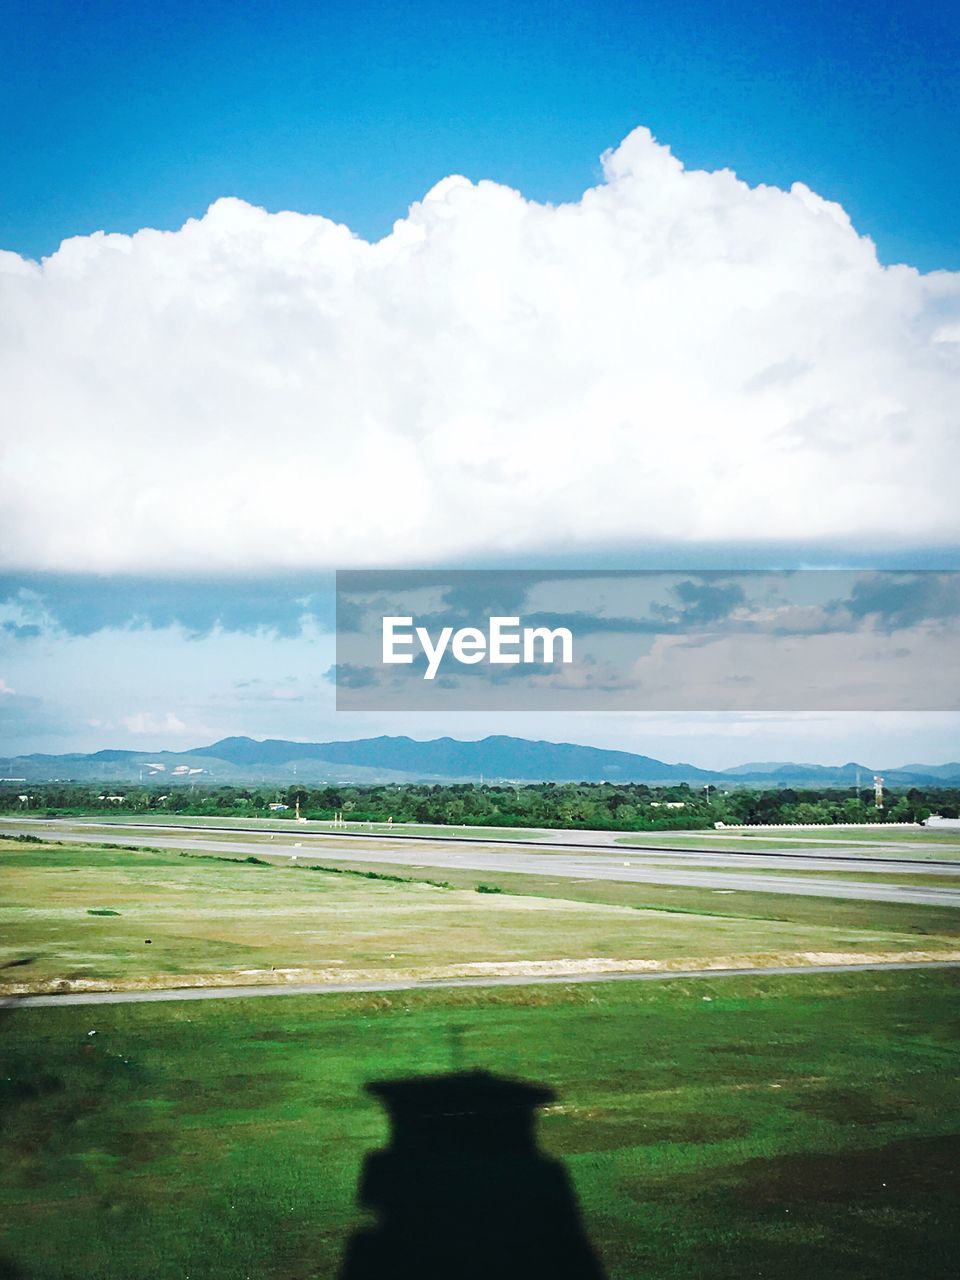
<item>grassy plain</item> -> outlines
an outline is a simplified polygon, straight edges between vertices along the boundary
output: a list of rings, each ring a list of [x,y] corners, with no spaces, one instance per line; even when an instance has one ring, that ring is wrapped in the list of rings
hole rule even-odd
[[[708,869],[711,874],[743,875],[753,872],[767,876],[860,883],[865,884],[891,884],[951,888],[960,891],[960,869],[913,867],[879,871],[874,869],[876,863],[858,870],[832,870],[828,862],[814,868],[808,867],[795,868],[770,860],[747,864],[732,865],[728,862],[716,863],[704,858],[697,861],[697,868]],[[651,860],[657,868],[676,870],[691,870],[691,862],[673,861],[667,855]]]
[[[292,817],[281,818],[237,817],[219,814],[205,815],[152,812],[134,812],[134,823],[139,826],[167,826],[215,829],[226,828],[270,832],[287,835],[317,832],[348,832],[445,838],[464,837],[497,840],[523,840],[543,838],[546,832],[522,828],[498,827],[468,827],[464,825],[450,825],[353,821],[339,825],[330,820],[310,819],[295,823]],[[113,825],[122,825],[130,815],[121,809],[114,814],[104,815],[102,811],[74,820],[91,822],[108,821]],[[36,818],[37,824],[43,824],[44,819]]]
[[[584,1230],[609,1280],[811,1280],[945,1280],[956,1276],[960,1034],[955,973],[916,971],[543,987],[0,1011],[4,1148],[0,1166],[0,1275],[28,1280],[297,1280],[338,1276],[348,1239],[372,1218],[357,1205],[358,1183],[370,1152],[389,1150],[366,1167],[368,1192],[377,1202],[417,1205],[415,1237],[426,1231],[451,1250],[447,1275],[463,1275],[462,1252],[506,1228],[498,1188],[517,1155],[488,1142],[481,1161],[452,1163],[436,1132],[405,1157],[390,1142],[384,1110],[363,1088],[372,1081],[479,1069],[549,1087],[555,1094],[536,1126],[541,1157],[561,1163],[582,1213]],[[525,1189],[532,1220],[549,1211],[531,1185]],[[447,1185],[444,1203],[430,1219],[439,1169]],[[537,1275],[513,1269],[506,1249],[501,1276]]]
[[[834,848],[842,848],[844,856],[871,858],[887,857],[960,861],[960,841],[956,833],[934,832],[915,830],[893,833],[848,829],[833,831],[758,832],[690,833],[678,835],[671,833],[635,833],[616,835],[614,845],[642,848],[692,848],[744,853],[786,851],[811,854],[824,853]]]
[[[296,981],[338,981],[492,975],[595,960],[691,967],[728,960],[773,965],[801,953],[871,955],[956,949],[960,913],[944,909],[745,893],[728,896],[712,891],[526,876],[409,868],[315,869],[308,864],[224,858],[164,851],[0,841],[0,991],[14,992]],[[503,892],[477,893],[477,886],[491,883]]]

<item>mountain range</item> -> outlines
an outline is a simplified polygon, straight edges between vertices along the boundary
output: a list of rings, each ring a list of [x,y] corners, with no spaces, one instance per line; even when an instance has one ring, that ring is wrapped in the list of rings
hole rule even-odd
[[[752,762],[716,772],[684,763],[667,763],[645,755],[567,743],[555,743],[494,735],[475,742],[445,737],[422,742],[398,735],[365,739],[311,743],[234,736],[183,752],[115,750],[57,755],[34,754],[0,758],[0,781],[65,781],[250,784],[328,783],[437,782],[634,782],[655,784],[734,785],[777,787],[820,786],[872,786],[874,775],[880,772],[888,786],[960,786],[960,762],[932,766],[919,764],[883,769],[852,762],[834,767],[790,762]]]

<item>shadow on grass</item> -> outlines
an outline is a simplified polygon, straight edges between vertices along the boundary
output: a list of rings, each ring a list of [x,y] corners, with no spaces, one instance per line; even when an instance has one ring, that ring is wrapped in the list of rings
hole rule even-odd
[[[355,1233],[348,1245],[339,1280],[478,1279],[491,1280],[602,1280],[604,1271],[583,1229],[574,1190],[561,1164],[538,1150],[535,1133],[536,1109],[555,1097],[548,1087],[503,1078],[483,1071],[370,1083],[366,1089],[385,1105],[391,1121],[390,1145],[365,1157],[358,1192],[359,1205],[377,1216],[376,1224]]]

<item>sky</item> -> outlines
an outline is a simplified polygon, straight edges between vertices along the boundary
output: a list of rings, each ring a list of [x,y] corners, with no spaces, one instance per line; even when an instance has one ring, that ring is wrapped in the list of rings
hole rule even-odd
[[[323,214],[369,238],[379,238],[441,177],[454,173],[506,183],[536,200],[572,201],[599,177],[598,156],[644,124],[694,168],[732,168],[746,181],[787,187],[797,179],[845,207],[860,230],[875,239],[884,263],[905,261],[924,269],[960,267],[960,211],[956,197],[960,39],[955,4],[811,0],[793,5],[688,0],[585,3],[397,3],[235,0],[127,4],[109,0],[7,0],[0,14],[4,74],[0,87],[2,117],[17,124],[0,141],[4,192],[0,244],[34,257],[53,252],[63,238],[102,229],[130,233],[145,226],[174,229],[224,194],[265,207]]]
[[[954,6],[677,4],[72,4],[10,1],[0,13],[0,112],[15,125],[0,137],[0,389],[6,408],[0,451],[0,751],[192,746],[228,733],[308,738],[508,732],[618,746],[715,767],[777,756],[886,765],[960,757],[960,719],[954,713],[719,717],[688,714],[345,716],[332,708],[331,570],[351,566],[957,567],[956,406],[960,401],[959,23]]]

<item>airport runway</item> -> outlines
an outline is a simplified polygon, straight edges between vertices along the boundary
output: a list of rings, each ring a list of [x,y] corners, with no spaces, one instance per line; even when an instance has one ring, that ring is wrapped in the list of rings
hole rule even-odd
[[[877,883],[783,874],[784,868],[825,871],[823,854],[776,853],[763,855],[675,849],[655,852],[633,848],[575,849],[566,843],[549,846],[416,837],[343,840],[338,833],[308,833],[294,829],[289,836],[259,832],[203,835],[198,828],[159,828],[154,824],[117,826],[89,821],[14,819],[0,821],[0,830],[12,834],[44,835],[62,841],[127,845],[198,852],[284,857],[359,865],[371,863],[434,869],[464,868],[490,875],[513,873],[550,877],[694,887],[727,894],[743,891],[960,908],[960,879],[957,888],[916,883],[925,871],[960,876],[960,864],[924,863],[836,856],[829,858],[829,870],[863,874],[871,870],[902,875],[907,883]],[[763,860],[779,869],[779,874],[765,874]]]
[[[328,839],[332,836],[349,842],[379,840],[406,842],[440,841],[447,844],[518,846],[523,848],[580,849],[593,851],[636,850],[642,853],[728,854],[749,860],[805,855],[820,862],[855,857],[857,866],[869,862],[901,864],[920,861],[933,865],[960,866],[960,841],[926,846],[930,852],[942,852],[943,858],[917,858],[918,844],[901,840],[866,841],[818,837],[783,837],[780,848],[763,848],[777,839],[776,832],[757,829],[756,844],[742,843],[748,837],[716,831],[668,831],[645,833],[594,830],[529,828],[530,837],[490,837],[479,828],[463,828],[459,834],[410,832],[401,824],[393,828],[357,823],[344,830],[307,822],[294,826],[287,820],[253,822],[235,819],[199,823],[185,819],[159,823],[152,820],[89,817],[49,820],[29,818],[34,824],[52,821],[60,825],[106,829],[117,828],[250,835],[276,835]],[[0,831],[4,823],[24,821],[15,815],[0,816]],[[620,843],[621,837],[638,836],[641,844]],[[684,843],[693,839],[703,842],[701,848]]]
[[[960,964],[947,961],[877,963],[789,966],[647,972],[566,974],[561,976],[512,976],[426,980],[415,979],[364,983],[312,983],[222,987],[174,988],[133,991],[87,992],[6,997],[0,998],[0,1008],[45,1007],[118,1004],[303,995],[348,994],[432,989],[571,984],[619,981],[648,982],[758,976],[766,977],[787,975],[960,968]]]
[[[617,844],[620,832],[538,830],[536,839],[440,834],[411,834],[402,830],[340,830],[281,822],[254,826],[237,819],[205,824],[90,818],[22,818],[0,815],[0,832],[34,834],[38,831],[53,838],[65,838],[63,832],[89,831],[91,840],[104,834],[124,832],[128,841],[139,838],[142,832],[180,833],[214,839],[225,835],[262,841],[278,839],[295,847],[331,848],[331,842],[345,841],[344,856],[353,848],[363,844],[374,847],[439,844],[448,849],[465,847],[603,853],[619,858],[650,859],[656,862],[751,867],[764,866],[814,870],[900,872],[907,874],[960,874],[960,847],[947,846],[941,851],[955,855],[941,858],[916,857],[916,846],[902,844],[880,844],[879,849],[914,855],[903,857],[858,852],[876,847],[867,842],[790,841],[775,849],[711,847],[710,832],[677,833],[687,839],[694,835],[705,840],[703,848],[675,843]],[[810,849],[802,847],[809,842],[827,847]],[[931,851],[940,851],[940,846],[930,846]]]

